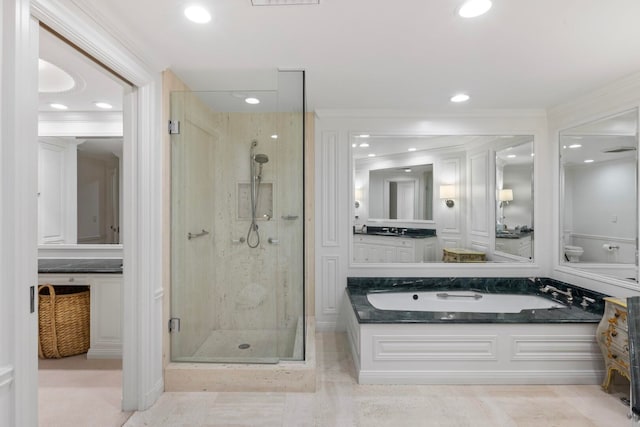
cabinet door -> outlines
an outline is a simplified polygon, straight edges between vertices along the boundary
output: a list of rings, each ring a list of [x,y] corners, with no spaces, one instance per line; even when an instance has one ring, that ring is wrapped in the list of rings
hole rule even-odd
[[[423,262],[435,262],[437,255],[437,242],[436,238],[427,238],[424,242],[424,251]]]
[[[122,358],[122,305],[121,301],[122,293],[122,275],[105,275],[103,276],[93,276],[91,280],[91,315],[90,348],[87,358]]]
[[[354,262],[368,262],[367,256],[368,254],[368,246],[367,244],[359,243],[354,243]]]
[[[397,250],[397,262],[405,263],[414,262],[415,262],[415,251],[411,248],[403,247],[399,247]]]
[[[375,245],[371,244],[373,245],[368,245],[367,256],[368,262],[378,263],[382,263],[395,262],[396,254],[396,250],[394,247],[381,245]]]
[[[38,239],[39,243],[76,243],[77,235],[77,198],[75,145],[71,144],[40,141],[38,152]]]

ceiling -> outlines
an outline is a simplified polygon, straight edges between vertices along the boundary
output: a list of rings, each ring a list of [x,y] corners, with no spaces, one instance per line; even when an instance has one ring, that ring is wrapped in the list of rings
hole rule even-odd
[[[636,0],[494,0],[492,9],[486,15],[471,19],[460,18],[455,12],[463,0],[321,0],[319,5],[253,7],[250,0],[196,0],[211,11],[214,20],[207,24],[193,24],[184,18],[182,9],[188,3],[182,0],[73,0],[89,12],[94,19],[117,31],[119,39],[159,71],[169,67],[188,84],[203,90],[202,79],[216,80],[211,70],[226,71],[232,75],[241,70],[306,69],[307,109],[385,109],[433,111],[452,113],[481,109],[537,109],[550,107],[640,70],[640,26],[636,23],[640,12],[640,2]],[[468,93],[472,99],[464,104],[451,104],[448,98],[461,91]]]
[[[44,29],[40,29],[39,36],[39,58],[57,67],[71,79],[69,88],[43,92],[43,80],[54,84],[57,76],[49,77],[49,74],[44,74],[41,65],[40,72],[39,111],[49,111],[62,112],[49,104],[54,103],[63,104],[69,108],[64,112],[73,112],[122,111],[123,89],[123,83],[114,77],[88,58]],[[111,104],[113,108],[107,110],[96,107],[95,102],[105,102]]]

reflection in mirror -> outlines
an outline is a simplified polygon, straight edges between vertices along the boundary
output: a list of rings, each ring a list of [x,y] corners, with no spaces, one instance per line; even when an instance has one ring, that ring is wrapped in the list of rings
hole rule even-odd
[[[385,169],[369,170],[369,192],[370,218],[405,220],[433,220],[433,164],[426,165],[404,166]]]
[[[512,144],[503,149],[496,151],[496,224],[495,245],[496,251],[532,260],[534,235],[533,230],[533,142],[529,141],[524,143]]]
[[[121,190],[121,178],[122,138],[81,138],[65,137],[61,138],[41,137],[39,142],[38,177],[38,230],[39,244],[120,244]]]
[[[569,267],[626,280],[637,281],[637,187],[638,109],[626,112],[582,125],[560,132],[560,148],[562,189],[561,214],[561,263]]]
[[[353,180],[354,187],[352,211],[353,236],[352,259],[354,263],[515,262],[530,261],[533,251],[532,136],[485,136],[461,135],[418,136],[376,135],[367,134],[352,136]],[[494,251],[494,231],[498,228],[493,221],[497,197],[493,175],[494,160],[491,155],[497,148],[506,150],[508,146],[513,150],[506,154],[500,170],[500,184],[509,185],[513,195],[505,201],[499,215],[502,235],[497,242],[506,242],[501,249]],[[507,156],[523,151],[517,162]],[[513,232],[513,238],[508,238],[506,232]],[[518,246],[511,253],[510,245]]]

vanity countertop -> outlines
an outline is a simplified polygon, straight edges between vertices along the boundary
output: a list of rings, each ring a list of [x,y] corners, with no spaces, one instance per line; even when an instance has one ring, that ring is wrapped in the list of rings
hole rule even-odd
[[[533,231],[520,232],[510,231],[508,232],[497,232],[496,234],[496,238],[511,239],[518,239],[533,235]]]
[[[89,273],[116,274],[122,274],[123,268],[123,264],[122,259],[38,259],[38,273],[59,273],[63,274],[80,273],[85,274]]]
[[[354,230],[354,234],[359,235],[364,235],[379,236],[397,238],[405,238],[422,239],[432,237],[436,237],[436,229],[421,229],[401,227],[386,227],[370,226],[363,232],[359,232]],[[404,233],[401,231],[404,230]]]

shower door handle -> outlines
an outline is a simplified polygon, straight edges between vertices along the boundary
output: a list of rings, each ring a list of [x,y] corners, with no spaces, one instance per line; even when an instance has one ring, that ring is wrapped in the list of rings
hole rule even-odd
[[[275,245],[278,245],[279,244],[279,240],[274,238],[270,238],[272,237],[268,238],[268,243]]]

